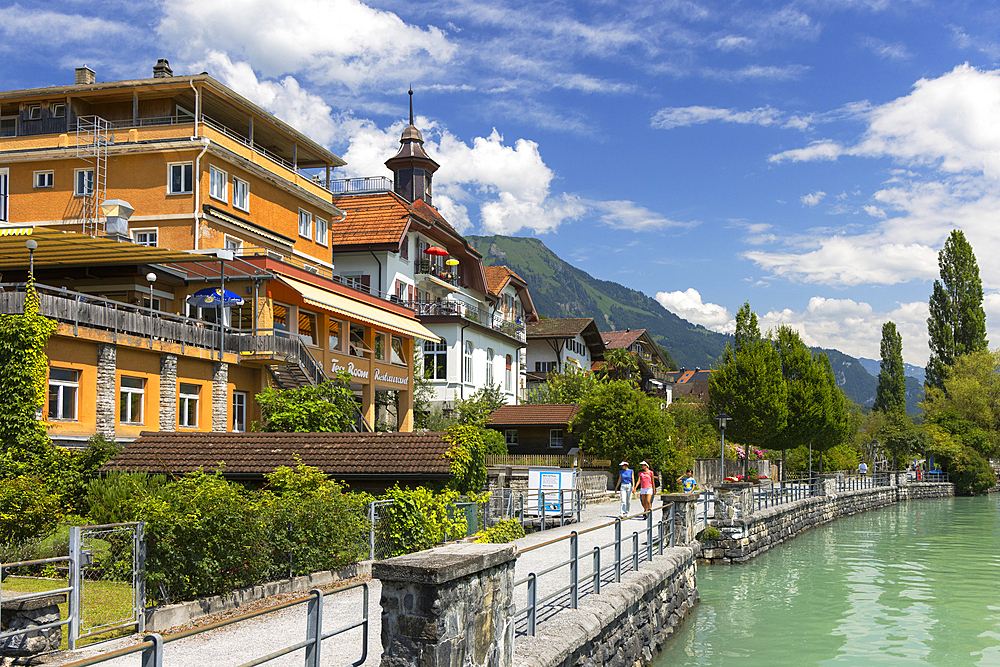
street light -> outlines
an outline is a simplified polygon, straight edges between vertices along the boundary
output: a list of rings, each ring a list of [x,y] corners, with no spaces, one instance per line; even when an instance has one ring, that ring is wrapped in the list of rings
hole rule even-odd
[[[157,276],[154,272],[150,272],[145,275],[148,284],[149,282],[150,309],[153,309],[153,284],[157,280]]]
[[[37,242],[33,239],[29,239],[25,242],[25,246],[29,251],[29,280],[32,281],[34,280],[33,271],[33,254],[38,246]]]
[[[728,421],[736,421],[723,411],[722,410],[715,418],[719,423],[721,431],[721,452],[720,461],[721,465],[720,478],[720,483],[725,479],[724,462],[725,432]]]

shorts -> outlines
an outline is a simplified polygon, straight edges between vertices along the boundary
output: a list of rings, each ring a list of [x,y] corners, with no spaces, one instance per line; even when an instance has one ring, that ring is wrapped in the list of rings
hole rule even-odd
[[[653,493],[653,489],[651,488],[642,488],[644,489],[640,489],[640,495],[652,495]]]

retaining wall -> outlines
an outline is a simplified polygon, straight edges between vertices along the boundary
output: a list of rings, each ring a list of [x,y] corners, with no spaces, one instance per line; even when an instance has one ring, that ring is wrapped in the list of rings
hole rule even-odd
[[[840,517],[885,507],[901,501],[954,496],[954,485],[949,483],[914,483],[898,486],[891,486],[848,491],[808,498],[760,510],[751,515],[732,519],[710,520],[710,524],[724,535],[719,539],[706,541],[702,544],[702,560],[716,563],[741,563],[751,559],[770,548],[794,537],[804,531]]]
[[[700,549],[696,542],[693,546],[665,549],[663,556],[655,556],[651,562],[641,562],[638,571],[623,574],[621,583],[602,585],[600,595],[589,595],[581,599],[577,610],[566,610],[540,624],[536,635],[517,638],[515,647],[513,667],[630,667],[637,664],[649,665],[699,598],[696,583],[696,560]]]

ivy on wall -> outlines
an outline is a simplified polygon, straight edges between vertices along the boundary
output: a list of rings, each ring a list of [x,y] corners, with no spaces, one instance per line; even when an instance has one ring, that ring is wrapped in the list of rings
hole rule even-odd
[[[47,340],[58,328],[55,322],[41,315],[39,311],[39,297],[34,287],[33,281],[29,280],[24,307],[24,313],[20,315],[0,315],[0,394],[3,398],[4,409],[0,411],[0,445],[4,451],[15,445],[30,447],[48,443],[45,424],[36,418],[36,414],[45,401],[48,360],[45,351]]]

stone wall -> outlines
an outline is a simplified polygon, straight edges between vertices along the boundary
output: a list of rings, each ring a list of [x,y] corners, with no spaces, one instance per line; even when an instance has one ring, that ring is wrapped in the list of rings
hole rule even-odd
[[[730,519],[711,519],[710,524],[722,533],[722,538],[703,542],[702,558],[710,562],[737,563],[748,561],[772,547],[794,537],[804,531],[840,517],[881,508],[903,501],[925,498],[949,497],[954,495],[954,485],[942,483],[918,483],[842,492],[807,498],[773,507],[757,510],[754,514]]]
[[[663,556],[657,556],[650,562],[640,563],[639,571],[622,574],[622,582],[602,585],[601,594],[583,597],[577,610],[566,610],[540,624],[536,635],[517,638],[514,659],[514,667],[631,667],[635,665],[651,665],[655,657],[699,599],[696,583],[696,560],[699,547],[695,546],[665,549]]]

